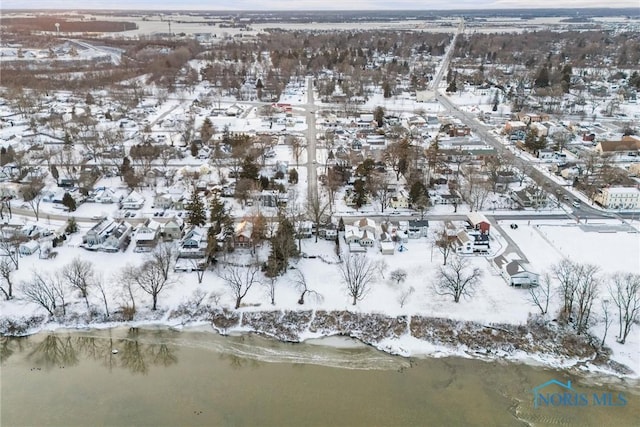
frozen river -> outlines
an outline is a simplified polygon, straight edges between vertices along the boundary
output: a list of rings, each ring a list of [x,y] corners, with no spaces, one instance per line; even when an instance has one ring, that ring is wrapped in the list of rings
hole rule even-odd
[[[46,333],[19,339],[1,338],[1,426],[48,425],[70,426],[105,425],[309,426],[318,425],[328,426],[499,425],[633,425],[640,417],[640,389],[615,379],[587,379],[564,372],[522,365],[453,358],[431,359],[410,359],[391,356],[354,341],[338,338],[306,344],[286,344],[252,335],[222,337],[210,332],[120,328],[111,330]],[[534,407],[532,388],[551,380],[570,381],[575,391],[587,395],[594,393],[623,393],[627,405],[612,407]]]

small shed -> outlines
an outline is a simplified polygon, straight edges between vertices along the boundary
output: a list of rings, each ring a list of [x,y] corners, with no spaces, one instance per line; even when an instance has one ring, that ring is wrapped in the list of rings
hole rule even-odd
[[[393,242],[386,241],[382,241],[378,244],[380,245],[380,250],[383,255],[393,255],[395,251],[395,247]]]
[[[37,241],[33,240],[29,240],[29,241],[23,243],[19,245],[19,253],[22,255],[30,255],[36,252],[39,248],[39,244]]]

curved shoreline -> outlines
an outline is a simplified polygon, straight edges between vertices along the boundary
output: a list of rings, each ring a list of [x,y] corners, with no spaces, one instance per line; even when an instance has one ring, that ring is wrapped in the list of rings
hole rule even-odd
[[[93,319],[84,322],[72,317],[56,321],[40,316],[16,319],[0,318],[0,332],[1,336],[21,336],[62,329],[105,329],[125,326],[134,327],[154,326],[183,329],[199,325],[210,325],[213,330],[222,335],[241,333],[255,333],[284,342],[299,343],[307,340],[337,336],[350,337],[386,353],[406,357],[445,357],[454,356],[489,361],[501,360],[553,368],[586,370],[620,378],[637,379],[640,375],[629,368],[612,360],[595,345],[596,340],[589,336],[578,336],[569,328],[556,323],[533,318],[524,325],[490,324],[422,316],[391,316],[375,313],[359,313],[346,311],[308,310],[237,311],[201,305],[192,310],[181,308],[167,312],[156,312],[150,316],[132,320],[114,319],[106,322]]]

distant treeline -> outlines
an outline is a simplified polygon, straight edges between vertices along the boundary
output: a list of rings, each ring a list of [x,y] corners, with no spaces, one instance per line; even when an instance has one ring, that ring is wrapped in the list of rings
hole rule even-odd
[[[136,24],[132,22],[118,21],[106,21],[90,20],[84,21],[68,20],[58,17],[35,17],[33,18],[0,18],[0,26],[6,26],[8,30],[17,32],[34,31],[56,31],[56,23],[59,24],[59,30],[62,32],[116,32],[134,30],[138,28]]]

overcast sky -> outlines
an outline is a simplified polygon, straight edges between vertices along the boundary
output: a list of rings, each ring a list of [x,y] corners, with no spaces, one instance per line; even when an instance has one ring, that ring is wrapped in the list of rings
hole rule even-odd
[[[294,0],[235,0],[231,1],[213,0],[54,0],[0,0],[0,8],[5,9],[130,9],[163,10],[303,10],[397,10],[460,9],[539,8],[621,7],[640,7],[640,0],[531,0],[403,0]]]

